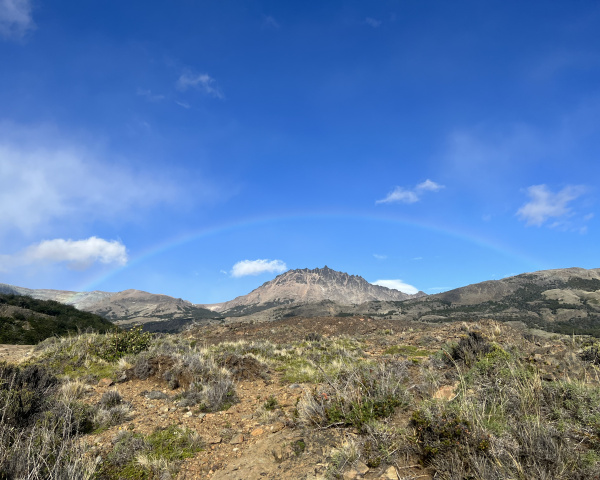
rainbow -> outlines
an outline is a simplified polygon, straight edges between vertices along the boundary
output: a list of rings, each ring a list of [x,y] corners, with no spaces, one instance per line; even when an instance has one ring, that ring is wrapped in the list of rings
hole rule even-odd
[[[444,225],[434,224],[423,221],[415,221],[384,214],[362,214],[339,212],[318,213],[293,213],[265,216],[260,216],[222,223],[184,233],[156,244],[135,255],[126,265],[115,268],[86,281],[78,290],[82,292],[94,290],[111,278],[125,270],[141,264],[149,259],[198,240],[222,234],[286,222],[314,220],[344,220],[350,222],[380,222],[396,225],[407,228],[416,228],[427,231],[433,234],[454,238],[524,263],[530,265],[532,271],[544,268],[542,261],[526,255],[494,239],[488,238],[474,232],[463,231]]]

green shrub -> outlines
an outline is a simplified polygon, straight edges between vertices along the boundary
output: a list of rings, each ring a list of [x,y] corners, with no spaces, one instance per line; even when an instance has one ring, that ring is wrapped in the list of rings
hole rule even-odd
[[[179,466],[182,460],[193,457],[196,453],[202,449],[202,442],[199,436],[189,429],[183,429],[173,425],[163,429],[158,429],[146,437],[139,434],[125,431],[121,432],[110,453],[101,467],[96,479],[101,480],[109,480],[117,478],[136,480],[171,478],[176,475]]]
[[[117,331],[107,334],[107,341],[100,345],[94,345],[94,349],[93,353],[100,358],[107,361],[112,362],[121,358],[127,355],[136,355],[146,350],[150,347],[153,337],[152,333],[142,331],[142,327],[138,326],[128,330]]]

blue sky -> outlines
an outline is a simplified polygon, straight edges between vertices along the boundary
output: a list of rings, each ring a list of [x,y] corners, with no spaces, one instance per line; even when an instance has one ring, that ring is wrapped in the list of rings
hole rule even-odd
[[[329,267],[407,290],[432,293],[472,283],[540,269],[570,267],[598,268],[598,179],[600,175],[600,3],[593,1],[392,1],[368,2],[182,1],[156,2],[0,0],[0,282],[33,288],[116,291],[134,288],[204,303],[224,301],[246,293],[288,268]]]

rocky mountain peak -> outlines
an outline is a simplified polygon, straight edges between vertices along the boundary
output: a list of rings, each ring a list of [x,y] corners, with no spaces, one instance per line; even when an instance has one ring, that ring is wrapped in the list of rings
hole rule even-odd
[[[371,284],[362,277],[334,270],[328,267],[311,269],[307,268],[290,270],[265,283],[248,294],[225,303],[216,305],[212,308],[223,311],[233,308],[255,305],[303,303],[316,303],[328,300],[344,305],[359,304],[370,301],[397,301],[424,296],[422,292],[412,295],[392,289]]]

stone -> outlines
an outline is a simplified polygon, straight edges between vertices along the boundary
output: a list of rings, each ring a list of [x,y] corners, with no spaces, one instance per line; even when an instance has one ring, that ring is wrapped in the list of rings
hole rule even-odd
[[[256,428],[251,432],[251,436],[258,436],[264,434],[264,432],[265,432],[263,428]]]
[[[433,396],[434,399],[450,400],[454,398],[456,396],[455,393],[455,389],[456,391],[457,384],[455,385],[449,385],[443,386],[439,389],[437,390]]]
[[[212,437],[207,440],[207,443],[212,445],[216,444],[220,444],[222,442],[222,438],[219,436],[215,437]]]
[[[107,387],[113,385],[114,382],[109,378],[103,378],[98,382],[98,386],[103,387]]]
[[[369,467],[364,463],[360,461],[359,461],[355,467],[358,473],[362,475],[364,475],[369,471]]]
[[[244,439],[244,438],[243,434],[237,434],[231,439],[230,444],[233,445],[237,445],[243,443]]]
[[[353,469],[348,469],[350,470],[345,471],[342,476],[343,480],[354,480],[358,477],[358,473],[357,470]]]
[[[389,466],[386,470],[381,478],[383,480],[398,480],[399,477],[396,470],[394,466]]]
[[[282,422],[276,422],[270,427],[270,431],[274,433],[277,432],[281,431],[284,427],[285,429],[285,424]]]

